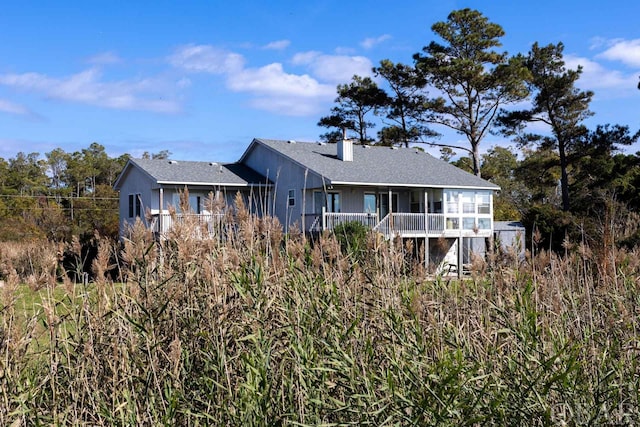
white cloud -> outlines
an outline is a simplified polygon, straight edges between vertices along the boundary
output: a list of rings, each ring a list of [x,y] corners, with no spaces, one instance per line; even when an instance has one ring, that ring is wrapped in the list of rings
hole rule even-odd
[[[604,89],[613,90],[620,90],[624,92],[630,92],[637,86],[637,76],[635,74],[625,74],[618,70],[607,69],[599,63],[586,58],[569,55],[565,55],[564,58],[566,68],[575,70],[581,65],[583,71],[579,79],[576,84],[582,88],[590,90]]]
[[[370,49],[379,44],[387,40],[391,39],[391,36],[389,34],[385,34],[380,36],[371,38],[367,38],[363,40],[360,44],[363,48],[368,49]]]
[[[180,79],[179,79],[176,84],[178,88],[185,88],[190,87],[192,83],[191,79],[187,78],[188,77],[184,77]]]
[[[104,52],[88,58],[87,62],[91,64],[98,65],[107,65],[114,64],[122,62],[122,59],[118,55],[113,52]]]
[[[316,52],[309,52],[294,56],[294,65],[305,65],[316,75],[288,73],[281,63],[272,63],[256,68],[246,67],[244,58],[238,54],[207,45],[190,45],[179,49],[168,59],[173,66],[189,72],[200,72],[225,76],[227,89],[236,92],[245,93],[250,96],[249,105],[254,108],[274,112],[280,114],[296,116],[318,114],[335,96],[335,81],[348,82],[355,72],[370,72],[371,64],[366,58],[329,56]],[[271,48],[284,48],[290,42],[284,41],[269,43]]]
[[[321,80],[334,84],[339,83],[348,83],[355,74],[362,76],[372,76],[372,63],[368,58],[361,56],[333,55],[328,55],[313,51],[296,54],[291,61],[295,65],[306,65],[313,75]]]
[[[356,51],[357,50],[351,47],[345,47],[339,46],[334,49],[334,52],[339,55],[354,55]]]
[[[202,72],[216,74],[224,74],[234,72],[243,68],[244,64],[244,59],[242,55],[231,52],[208,45],[188,45],[179,48],[168,59],[170,64],[177,68],[192,72]]]
[[[241,72],[232,74],[228,76],[229,87],[233,90],[240,91],[247,91],[260,94],[283,95],[291,95],[303,97],[321,97],[333,94],[334,90],[332,86],[321,84],[316,80],[307,75],[298,75],[286,73],[283,69],[282,65],[278,63],[273,63],[266,66],[255,69],[246,69]]]
[[[0,112],[17,115],[23,115],[27,116],[32,114],[30,110],[23,106],[6,100],[0,99]]]
[[[291,97],[255,97],[250,101],[250,105],[254,108],[278,114],[290,116],[307,116],[318,115],[326,109],[318,103],[309,102],[309,100],[301,99],[293,96]]]
[[[0,84],[40,93],[49,98],[114,109],[129,110],[139,110],[166,113],[174,113],[180,110],[179,105],[174,101],[166,100],[159,94],[166,85],[159,80],[147,79],[128,81],[105,82],[101,80],[101,72],[96,68],[92,68],[65,78],[53,78],[46,75],[37,73],[9,74],[0,75]]]
[[[264,49],[271,50],[283,50],[285,49],[289,46],[291,42],[288,40],[277,40],[279,41],[274,41],[269,43],[263,47]]]
[[[610,44],[610,40],[600,37],[592,37],[590,40],[589,50],[595,50],[600,49],[609,44]]]
[[[619,61],[629,66],[636,67],[640,67],[640,39],[628,40],[617,39],[609,41],[609,47],[603,52],[596,57],[614,61]]]

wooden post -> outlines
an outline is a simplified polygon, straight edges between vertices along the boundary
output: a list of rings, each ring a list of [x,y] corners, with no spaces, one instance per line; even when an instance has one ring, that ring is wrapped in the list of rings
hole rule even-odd
[[[326,222],[326,208],[324,205],[322,208],[322,231],[326,230],[327,225]]]
[[[429,272],[429,256],[430,252],[429,243],[429,238],[427,235],[425,238],[425,269],[428,274]]]
[[[425,260],[425,269],[428,274],[429,272],[429,227],[429,219],[428,217],[429,213],[428,202],[429,202],[427,189],[424,189],[424,205],[425,231],[425,256],[424,254]]]
[[[460,279],[462,278],[463,268],[463,241],[462,232],[460,232],[460,235],[458,239],[458,278]]]
[[[158,225],[158,229],[159,233],[162,233],[163,229],[163,189],[162,186],[159,190],[159,210]]]

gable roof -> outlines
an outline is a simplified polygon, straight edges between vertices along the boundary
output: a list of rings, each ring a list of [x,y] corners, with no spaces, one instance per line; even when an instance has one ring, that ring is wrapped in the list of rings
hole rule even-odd
[[[120,182],[130,167],[137,167],[158,184],[173,185],[207,185],[241,187],[270,185],[266,178],[240,163],[222,163],[198,161],[175,161],[164,159],[136,159],[130,158],[114,185],[116,189],[120,189]]]
[[[264,139],[255,139],[242,156],[240,163],[244,160],[256,144],[263,146],[278,153],[304,168],[324,178],[328,184],[338,185],[342,184],[363,185],[404,186],[448,188],[472,188],[498,190],[499,186],[471,174],[416,148],[397,148],[357,145],[353,145],[353,161],[342,161],[337,156],[337,144],[310,143]]]

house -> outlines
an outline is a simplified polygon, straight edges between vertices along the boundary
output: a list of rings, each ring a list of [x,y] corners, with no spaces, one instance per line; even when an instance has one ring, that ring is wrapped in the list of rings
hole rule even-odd
[[[194,218],[204,225],[211,224],[222,216],[223,212],[215,212],[209,204],[210,197],[220,205],[232,205],[236,194],[240,193],[249,206],[253,206],[253,211],[260,211],[261,201],[271,188],[271,183],[254,171],[239,163],[225,163],[194,161],[179,161],[163,159],[129,159],[115,183],[114,188],[119,191],[119,223],[121,237],[125,234],[129,226],[139,219],[156,233],[163,236],[172,226],[174,220],[180,221],[189,217]],[[180,212],[180,194],[188,189],[190,212]],[[170,214],[170,206],[177,210],[174,216]]]
[[[236,163],[219,165],[205,162],[174,162],[154,160],[130,160],[115,186],[120,192],[121,226],[139,214],[137,200],[159,218],[166,218],[168,205],[176,205],[178,191],[188,186],[190,198],[203,197],[211,191],[224,193],[228,199],[238,190],[254,200],[256,206],[267,206],[260,214],[269,214],[278,218],[287,232],[294,226],[310,233],[332,229],[339,224],[357,220],[388,238],[414,239],[427,265],[461,265],[471,261],[471,248],[484,246],[484,240],[493,236],[493,194],[499,187],[416,148],[395,148],[354,144],[348,140],[333,144],[261,139],[254,139]],[[194,214],[209,215],[201,210],[201,204],[194,198]],[[162,226],[155,231],[166,231],[167,221]]]

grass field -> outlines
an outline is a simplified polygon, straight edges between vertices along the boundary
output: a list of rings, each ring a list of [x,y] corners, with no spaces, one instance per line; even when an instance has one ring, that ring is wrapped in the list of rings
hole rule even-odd
[[[5,281],[1,317],[0,425],[548,425],[626,425],[640,422],[639,262],[638,252],[575,245],[563,258],[540,250],[520,265],[509,259],[478,266],[464,281],[427,278],[419,266],[408,264],[404,246],[369,237],[362,252],[341,251],[339,242],[327,234],[312,245],[301,235],[284,235],[274,220],[253,218],[240,212],[222,240],[193,240],[187,223],[169,240],[159,243],[139,227],[122,249],[119,267],[112,262],[114,246],[104,241],[93,267],[96,279],[87,286],[40,281],[9,274],[9,257],[2,258]],[[118,267],[125,283],[114,286],[105,273]]]

